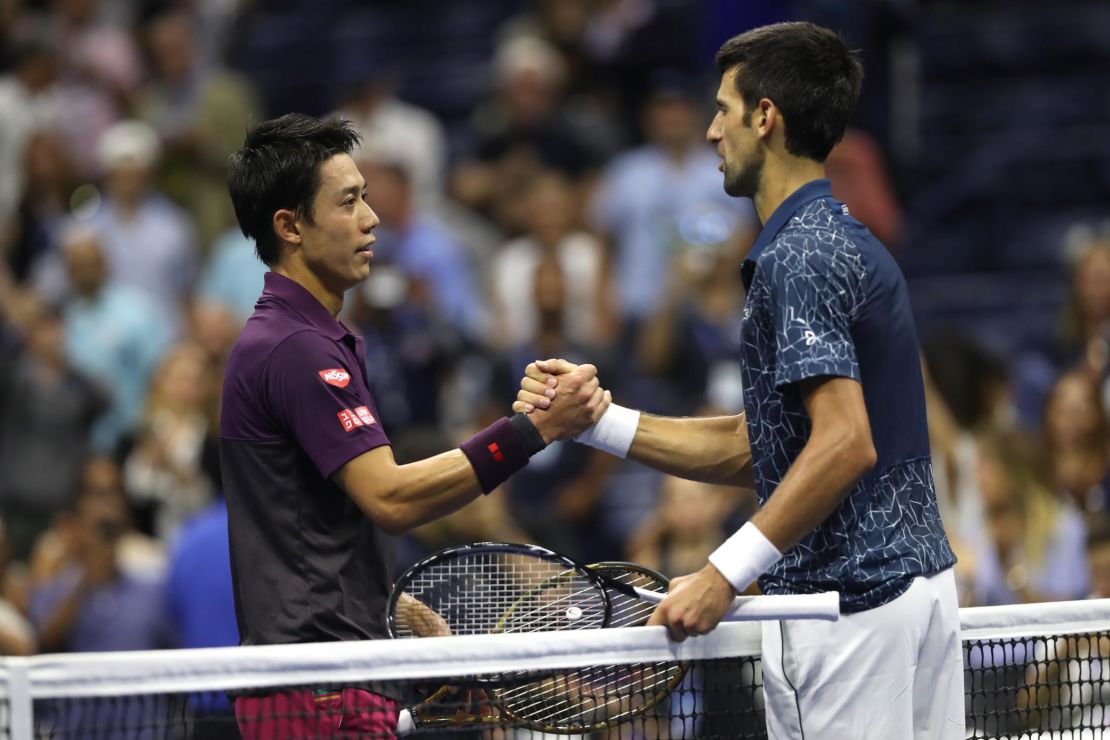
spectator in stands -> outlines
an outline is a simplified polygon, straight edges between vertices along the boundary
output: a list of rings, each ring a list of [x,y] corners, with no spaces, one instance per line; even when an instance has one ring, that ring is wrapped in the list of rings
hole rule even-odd
[[[1110,374],[1110,225],[1105,225],[1100,229],[1083,228],[1072,234],[1073,258],[1068,295],[1061,321],[1057,363],[1063,367],[1080,366],[1101,382]]]
[[[55,515],[67,505],[71,492],[76,488],[89,447],[89,435],[95,421],[106,406],[107,398],[92,382],[76,371],[66,358],[64,329],[61,314],[28,294],[23,330],[24,347],[22,352],[0,359],[0,508],[3,512],[11,554],[20,561],[28,559],[34,540],[49,526]]]
[[[1088,530],[1086,544],[1088,565],[1091,576],[1091,583],[1090,598],[1110,598],[1110,519],[1105,518],[1093,524]]]
[[[617,558],[625,532],[605,518],[603,506],[607,485],[621,461],[591,448],[567,442],[555,442],[533,457],[528,467],[506,483],[508,509],[533,541],[587,562]],[[560,254],[549,251],[538,256],[530,271],[516,273],[515,278],[525,282],[531,290],[517,309],[534,315],[535,325],[531,334],[511,347],[494,376],[494,384],[489,395],[494,400],[515,385],[513,381],[535,357],[564,357],[579,362],[591,361],[603,371],[614,363],[605,346],[580,342],[571,332],[577,290]]]
[[[0,519],[0,588],[0,655],[5,656],[13,655],[20,656],[31,655],[37,651],[37,639],[34,629],[24,614],[25,598],[23,579],[13,577],[11,570],[10,552],[4,526],[4,522]]]
[[[256,255],[254,242],[246,237],[236,227],[226,231],[216,239],[197,285],[195,297],[223,305],[232,311],[240,324],[244,323],[253,311],[255,303],[262,293],[266,267]]]
[[[464,204],[479,211],[504,227],[516,225],[506,222],[505,204],[537,169],[544,168],[560,171],[577,180],[593,172],[607,153],[597,148],[598,137],[569,116],[562,106],[565,69],[558,53],[545,42],[535,38],[519,38],[501,47],[494,62],[497,85],[496,97],[478,108],[471,126],[475,141],[451,176],[452,194]]]
[[[657,570],[669,577],[697,571],[736,521],[743,524],[757,508],[754,491],[724,487],[665,475],[658,506],[633,533],[626,545],[628,559]]]
[[[1037,476],[1033,449],[1021,439],[996,435],[981,440],[979,447],[979,488],[983,500],[988,536],[980,541],[975,560],[974,603],[990,605],[1085,598],[1091,586],[1085,551],[1085,527],[1081,513],[1070,501],[1061,499]]]
[[[421,211],[413,197],[411,173],[403,166],[395,162],[374,159],[372,155],[360,157],[359,168],[366,181],[367,201],[373,204],[381,223],[377,230],[376,266],[389,265],[397,269],[413,284],[420,284],[427,293],[420,298],[428,303],[428,308],[462,335],[475,342],[483,340],[487,321],[482,300],[475,287],[472,270],[465,249],[432,214]]]
[[[444,127],[437,117],[428,111],[397,98],[387,81],[376,75],[367,75],[363,66],[354,73],[359,76],[336,115],[349,120],[362,137],[363,149],[375,152],[378,157],[389,157],[410,174],[412,197],[421,211],[435,210],[441,200],[447,157],[447,139]]]
[[[64,274],[58,261],[49,259],[67,220],[68,214],[78,193],[71,165],[57,136],[47,129],[38,129],[26,141],[23,164],[25,187],[16,212],[8,255],[8,259],[14,278],[19,282],[29,281],[40,266],[53,265],[55,270],[44,294],[47,298],[61,297],[64,288]]]
[[[72,504],[78,496],[100,494],[123,497],[126,502],[129,498],[124,491],[121,467],[115,459],[104,456],[93,456],[88,459],[82,470],[78,485],[72,490],[69,504],[57,514],[51,528],[42,533],[36,542],[28,566],[28,577],[32,590],[55,579],[65,570],[79,563],[76,539],[76,520]],[[129,509],[128,529],[121,535],[118,546],[118,558],[121,568],[127,572],[156,580],[161,579],[165,571],[165,552],[162,544],[135,529]]]
[[[139,117],[154,127],[162,143],[164,156],[160,165],[158,183],[164,193],[187,210],[196,227],[198,244],[206,250],[220,234],[235,224],[234,214],[226,192],[225,175],[226,160],[238,147],[245,129],[252,120],[258,120],[261,107],[251,83],[229,69],[206,67],[201,64],[196,15],[193,10],[177,6],[158,13],[145,23],[142,35],[152,74],[137,99]]]
[[[124,437],[132,433],[139,419],[151,374],[171,341],[171,331],[159,308],[143,294],[126,287],[109,282],[105,255],[98,235],[87,227],[70,227],[62,237],[62,250],[68,278],[75,294],[63,310],[67,356],[72,366],[80,368],[98,382],[109,398],[109,407],[93,427],[91,443],[95,451],[106,453],[114,451]]]
[[[564,278],[563,283],[567,293],[563,318],[567,337],[577,344],[594,347],[607,345],[613,334],[614,319],[609,291],[607,257],[601,241],[580,227],[580,204],[568,178],[558,173],[546,172],[537,175],[520,195],[522,219],[526,229],[524,234],[500,247],[490,266],[490,279],[493,295],[493,342],[500,347],[510,347],[535,340],[540,328],[540,319],[534,298],[535,276],[540,264],[551,259],[557,261]]]
[[[38,632],[43,650],[49,652],[83,652],[172,648],[173,641],[165,611],[162,585],[159,581],[134,574],[119,565],[120,540],[129,527],[127,505],[121,491],[90,490],[79,492],[73,506],[72,550],[70,562],[57,576],[34,590],[31,597],[30,616]]]
[[[1101,403],[1097,386],[1088,373],[1074,370],[1066,372],[1059,377],[1051,390],[1044,413],[1043,446],[1047,457],[1050,479],[1056,490],[1075,504],[1090,520],[1110,518],[1107,507],[1110,502],[1110,424]]]
[[[826,162],[826,169],[834,195],[848,206],[852,215],[863,223],[884,245],[893,250],[901,244],[903,236],[902,214],[878,142],[865,130],[849,128],[841,141],[831,151]]]
[[[23,194],[26,175],[24,168],[26,145],[35,131],[50,129],[58,119],[63,100],[56,93],[55,83],[58,75],[58,58],[56,46],[44,31],[27,31],[20,37],[14,38],[9,57],[10,65],[6,74],[0,76],[0,141],[0,226],[6,228],[13,219]],[[0,237],[0,245],[4,244],[9,235],[5,234]]]
[[[689,415],[707,402],[711,383],[723,373],[739,373],[740,322],[743,309],[743,287],[738,270],[732,268],[741,261],[738,249],[749,234],[733,234],[720,243],[690,243],[683,241],[675,245],[665,289],[657,306],[644,320],[635,349],[637,376],[641,385],[637,389],[638,405],[653,412],[681,416]],[[742,409],[742,397],[730,402],[734,414]]]
[[[209,504],[212,498],[212,483],[202,468],[202,455],[213,425],[205,414],[213,407],[211,398],[214,393],[212,367],[203,348],[192,342],[183,342],[172,348],[167,354],[153,377],[143,416],[134,445],[124,464],[125,488],[132,497],[133,509],[139,529],[165,542],[170,542],[183,521]]]
[[[151,181],[161,150],[157,134],[149,125],[138,121],[126,121],[113,125],[98,143],[99,161],[104,174],[105,198],[89,222],[98,232],[107,258],[111,281],[144,293],[157,303],[176,333],[183,327],[183,306],[191,289],[196,270],[198,255],[193,226],[184,212],[151,187]]]
[[[226,502],[219,495],[213,502],[184,522],[169,557],[166,587],[169,618],[182,648],[233,646],[240,644],[235,614],[230,561]]]
[[[604,170],[592,207],[592,219],[613,245],[613,289],[619,315],[636,325],[661,307],[677,244],[686,241],[725,242],[729,236],[754,224],[751,205],[740,206],[720,189],[719,159],[704,140],[704,123],[696,103],[690,81],[677,72],[661,71],[653,79],[653,92],[644,107],[642,118],[646,144],[616,156]]]
[[[98,154],[99,142],[111,126],[116,123],[133,104],[144,74],[141,57],[134,36],[121,24],[112,22],[107,12],[107,4],[99,0],[56,0],[50,3],[51,19],[57,32],[61,64],[60,94],[65,100],[65,114],[58,119],[59,129],[81,177],[92,178],[97,174],[100,161]]]

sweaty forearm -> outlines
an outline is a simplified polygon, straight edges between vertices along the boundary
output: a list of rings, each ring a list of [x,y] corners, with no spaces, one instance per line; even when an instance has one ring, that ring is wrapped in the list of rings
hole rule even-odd
[[[744,416],[697,417],[683,418],[652,416],[642,413],[632,446],[628,456],[659,471],[680,477],[710,483],[754,488],[751,453]]]

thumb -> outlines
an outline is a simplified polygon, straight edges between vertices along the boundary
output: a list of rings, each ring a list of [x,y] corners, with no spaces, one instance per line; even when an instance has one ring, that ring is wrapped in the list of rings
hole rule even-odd
[[[568,373],[574,371],[578,366],[564,359],[557,358],[555,359],[541,360],[536,362],[536,365],[542,370],[547,373],[556,375]]]

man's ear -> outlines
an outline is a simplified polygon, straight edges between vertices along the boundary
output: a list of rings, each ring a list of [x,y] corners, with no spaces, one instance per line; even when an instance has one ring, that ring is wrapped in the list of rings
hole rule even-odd
[[[279,209],[274,213],[272,223],[275,232],[282,241],[298,245],[301,243],[302,238],[297,221],[298,220],[294,212],[288,209]]]
[[[755,113],[756,118],[757,130],[761,137],[768,135],[780,123],[781,119],[780,111],[771,100],[764,98],[759,101],[757,109]]]

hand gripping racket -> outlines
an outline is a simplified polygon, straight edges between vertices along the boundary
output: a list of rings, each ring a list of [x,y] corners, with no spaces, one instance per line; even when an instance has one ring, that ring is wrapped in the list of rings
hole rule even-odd
[[[561,555],[539,547],[501,543],[482,543],[441,551],[414,566],[400,578],[390,603],[389,626],[394,637],[589,628],[643,625],[667,590],[667,579],[649,569],[631,563],[602,563],[586,568]],[[426,701],[402,713],[398,734],[420,726],[507,723],[545,732],[578,733],[611,727],[640,714],[660,702],[681,680],[686,668],[675,664],[594,667],[543,674],[534,671],[460,680],[433,693]],[[835,619],[839,609],[835,594],[800,597],[748,597],[737,600],[731,619],[781,618],[785,616]],[[463,685],[488,687],[488,691],[466,694],[465,706],[448,708],[448,699],[457,700]]]

